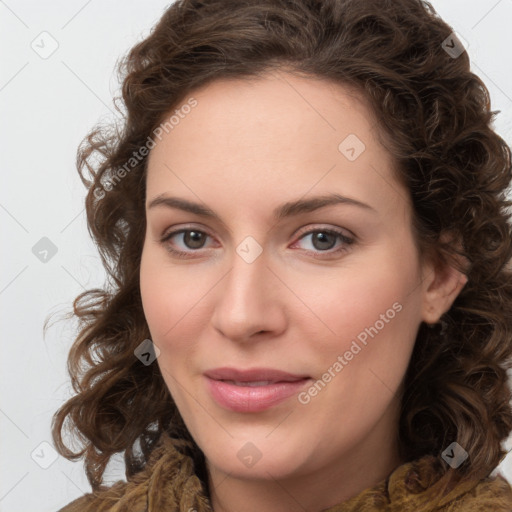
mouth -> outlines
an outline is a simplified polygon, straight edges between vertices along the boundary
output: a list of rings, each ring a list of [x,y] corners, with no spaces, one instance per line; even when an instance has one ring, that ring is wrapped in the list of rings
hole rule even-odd
[[[265,368],[240,369],[228,367],[222,368],[217,368],[206,371],[203,375],[215,380],[227,381],[244,384],[251,382],[271,383],[282,382],[293,382],[311,377],[309,375],[301,374],[294,374],[283,371],[277,369]]]
[[[219,381],[224,382],[238,386],[245,386],[250,387],[265,386],[277,383],[277,381],[245,381],[241,382],[243,381],[224,380],[222,379]]]
[[[279,370],[262,368],[243,370],[232,368],[218,368],[204,373],[208,390],[217,404],[226,409],[236,412],[259,412],[275,406],[300,392],[312,379],[308,375],[293,374]]]

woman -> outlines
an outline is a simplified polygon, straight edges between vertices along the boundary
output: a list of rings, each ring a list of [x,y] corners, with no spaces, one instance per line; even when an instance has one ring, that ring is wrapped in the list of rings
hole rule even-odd
[[[512,179],[509,147],[491,128],[493,116],[486,87],[472,72],[462,44],[426,1],[414,0],[272,0],[253,2],[226,0],[181,0],[171,5],[149,37],[133,48],[124,63],[123,98],[127,114],[123,130],[91,132],[79,154],[79,171],[89,190],[86,201],[89,226],[111,280],[107,289],[84,292],[74,303],[84,326],[68,357],[75,395],[54,415],[53,434],[59,453],[72,460],[83,456],[93,492],[70,503],[61,511],[297,511],[512,510],[512,487],[502,476],[491,474],[505,455],[502,444],[512,430],[511,390],[506,379],[512,352],[511,230],[505,192]],[[102,480],[107,463],[117,451],[125,454],[128,481],[106,486]],[[65,446],[61,433],[66,418],[84,446],[77,454]]]

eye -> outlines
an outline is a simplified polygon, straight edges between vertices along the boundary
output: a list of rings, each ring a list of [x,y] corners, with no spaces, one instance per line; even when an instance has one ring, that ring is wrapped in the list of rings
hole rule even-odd
[[[310,242],[310,248],[305,249],[307,252],[312,253],[314,258],[320,258],[325,257],[323,253],[328,256],[348,251],[350,245],[354,243],[355,239],[347,236],[340,230],[331,228],[327,229],[317,229],[308,231],[302,234],[302,235],[292,248],[301,241],[311,237]],[[163,235],[161,242],[170,253],[179,258],[187,258],[194,257],[193,253],[204,248],[207,239],[211,237],[203,231],[196,229],[188,228],[183,228]],[[181,240],[181,247],[176,248],[176,241],[172,243],[172,239]],[[337,249],[332,250],[338,240],[339,242]]]
[[[317,229],[308,231],[302,235],[297,243],[310,237],[310,248],[305,249],[309,252],[316,253],[313,257],[323,257],[323,255],[318,256],[319,253],[325,253],[328,255],[336,254],[348,251],[350,245],[354,243],[354,238],[349,237],[339,230],[331,228],[327,229]],[[335,246],[338,239],[340,243],[336,249],[332,250]]]
[[[204,248],[205,240],[210,236],[206,233],[200,230],[190,229],[182,229],[170,232],[162,237],[161,241],[171,253],[179,257],[188,257],[195,250]],[[180,237],[186,249],[191,249],[190,251],[179,249],[175,249],[169,242],[175,237],[179,239]]]

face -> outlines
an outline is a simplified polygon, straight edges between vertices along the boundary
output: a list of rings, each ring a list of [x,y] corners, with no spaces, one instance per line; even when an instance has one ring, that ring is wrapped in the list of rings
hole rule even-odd
[[[371,113],[353,90],[322,80],[301,78],[282,72],[249,81],[217,81],[190,94],[197,103],[157,140],[148,160],[146,210],[147,226],[140,275],[144,311],[153,341],[161,352],[156,361],[188,429],[205,454],[210,468],[244,478],[289,478],[335,467],[342,460],[372,461],[391,446],[397,429],[400,384],[406,371],[420,322],[425,319],[424,274],[411,230],[412,211],[407,190],[394,178],[392,157],[378,141]]]

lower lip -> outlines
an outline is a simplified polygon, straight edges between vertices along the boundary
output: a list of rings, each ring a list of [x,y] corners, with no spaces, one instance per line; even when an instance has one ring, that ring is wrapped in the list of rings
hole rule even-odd
[[[208,387],[213,397],[219,405],[227,409],[237,412],[257,412],[265,410],[280,403],[290,397],[297,394],[310,380],[308,378],[292,382],[280,382],[272,384],[259,386],[240,386],[231,383],[213,379],[206,377]]]

